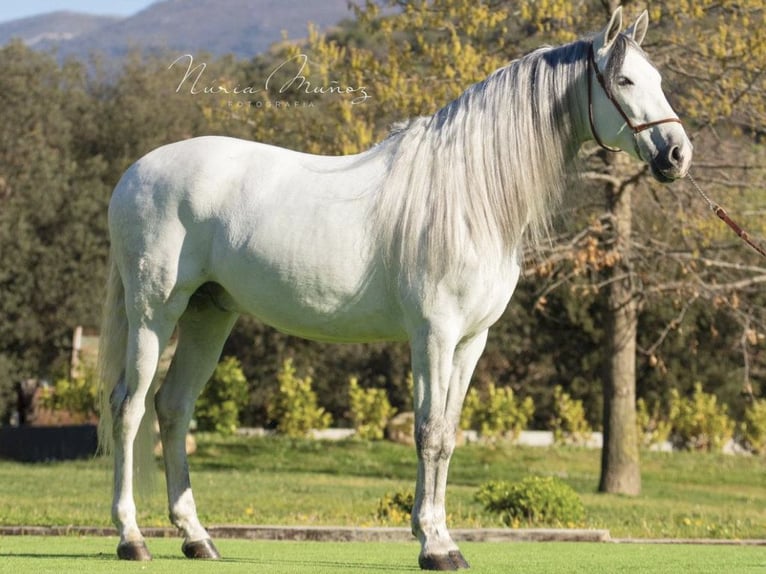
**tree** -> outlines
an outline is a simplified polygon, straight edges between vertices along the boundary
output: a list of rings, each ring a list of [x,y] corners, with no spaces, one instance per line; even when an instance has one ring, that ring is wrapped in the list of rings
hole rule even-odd
[[[606,186],[606,212],[590,221],[586,235],[574,231],[555,246],[545,270],[560,263],[559,257],[569,262],[553,275],[552,283],[560,283],[570,276],[586,277],[591,289],[582,288],[583,293],[605,299],[607,333],[604,388],[604,428],[606,441],[602,462],[601,490],[636,493],[640,480],[637,470],[638,453],[631,422],[636,358],[631,359],[631,348],[640,350],[644,379],[665,378],[669,374],[661,354],[670,336],[681,330],[683,321],[698,315],[689,311],[697,305],[708,305],[720,310],[727,308],[743,322],[743,341],[756,341],[763,317],[755,290],[762,280],[763,268],[759,265],[735,263],[719,256],[732,257],[732,237],[717,221],[694,207],[693,198],[677,184],[671,192],[672,208],[668,204],[668,188],[659,189],[632,165],[615,163],[605,168],[596,168],[590,160],[586,180]],[[728,133],[727,169],[751,185],[754,177],[752,150],[742,154],[743,145],[727,125],[739,122],[736,102],[747,100],[747,118],[762,111],[761,42],[742,39],[741,23],[763,18],[762,3],[705,4],[658,6],[651,10],[654,23],[650,31],[650,52],[662,71],[669,67],[667,91],[682,103],[677,106],[696,140],[713,126]],[[656,314],[653,308],[672,296],[674,311],[663,303],[666,324],[657,324],[657,335],[642,332],[640,345],[637,338],[641,318]],[[709,101],[712,94],[717,102],[706,109],[702,125],[695,122],[701,101]],[[744,312],[743,290],[750,290],[756,300]],[[584,260],[575,246],[593,248]],[[733,205],[748,206],[744,193]],[[740,250],[736,257],[751,261],[751,255]],[[699,363],[708,359],[695,351],[693,359]],[[615,2],[602,2],[604,10],[613,10]],[[711,34],[712,21],[725,22]],[[687,393],[692,381],[680,381]],[[722,158],[720,140],[714,147]],[[614,411],[615,398],[623,407]],[[580,272],[585,260],[588,272]],[[742,355],[748,365],[747,349]]]
[[[51,374],[68,355],[72,330],[78,323],[94,321],[100,310],[94,302],[99,300],[100,280],[106,249],[103,218],[106,193],[101,177],[105,165],[101,158],[82,156],[72,151],[76,122],[89,123],[84,68],[75,64],[59,67],[51,57],[31,51],[20,43],[11,43],[0,51],[5,72],[0,80],[0,119],[4,127],[0,136],[0,290],[0,356],[7,372],[0,374],[4,386],[22,378]]]
[[[603,388],[603,438],[600,491],[636,495],[641,491],[641,479],[639,461],[639,444],[636,421],[636,378],[635,373],[638,314],[637,286],[631,258],[632,212],[632,200],[633,181],[616,181],[606,186],[607,209],[610,215],[612,248],[617,255],[615,264],[606,268],[608,283],[606,325],[606,343]]]
[[[0,382],[6,394],[14,381],[32,377],[55,377],[68,370],[72,332],[77,325],[97,326],[108,247],[106,212],[111,190],[124,169],[142,153],[167,141],[192,135],[197,128],[192,119],[202,116],[194,102],[177,102],[168,97],[169,85],[159,74],[167,65],[151,67],[134,59],[114,83],[90,74],[83,63],[71,62],[59,65],[52,56],[33,51],[20,43],[11,43],[0,51],[5,72],[0,80],[0,121],[5,125],[0,136],[0,247]]]
[[[692,299],[719,304],[728,297],[740,300],[733,291],[756,285],[761,282],[762,270],[737,266],[749,276],[720,285],[722,267],[731,267],[730,263],[708,259],[706,267],[719,267],[715,274],[702,273],[694,262],[695,252],[709,251],[711,240],[720,231],[709,227],[710,220],[694,218],[691,223],[686,212],[678,210],[674,225],[658,232],[647,224],[635,234],[632,222],[636,217],[650,223],[653,218],[645,201],[634,201],[630,196],[637,183],[643,188],[652,185],[630,168],[613,162],[608,172],[590,176],[605,182],[607,214],[604,218],[611,233],[601,236],[603,273],[598,282],[607,300],[607,348],[604,384],[604,444],[600,491],[636,494],[640,489],[640,475],[638,471],[638,445],[635,434],[635,369],[639,312],[658,300],[651,295],[690,294]],[[743,51],[741,23],[755,17],[763,18],[763,7],[758,3],[743,5],[709,3],[692,7],[676,5],[665,13],[659,9],[652,11],[661,31],[672,38],[671,48],[660,48],[660,61],[684,61],[678,55],[689,49],[691,35],[686,31],[692,21],[692,29],[709,31],[709,18],[721,10],[731,16],[718,29],[718,34],[701,42],[703,50],[697,52],[695,68],[684,67],[684,77],[693,77],[693,83],[684,87],[676,86],[681,96],[700,98],[702,93],[716,93],[726,102],[747,100],[750,111],[763,109],[762,90],[758,87],[759,65],[754,63],[764,47],[748,42],[749,50],[742,70],[711,74],[710,70],[731,69],[732,54]],[[726,104],[711,106],[718,119],[731,121],[736,109]],[[679,260],[682,245],[689,248],[682,270],[666,263]],[[651,346],[650,361],[657,361],[655,354],[670,328],[662,329],[659,343]],[[751,307],[745,315],[748,330],[760,314]],[[690,228],[698,231],[693,239],[688,231],[680,239],[674,230]],[[710,82],[718,84],[708,92],[700,88]],[[709,55],[704,48],[709,41],[715,48]],[[614,9],[616,2],[603,2],[605,8]],[[664,190],[649,196],[656,198],[666,195]],[[680,307],[683,315],[689,307],[685,304]],[[660,245],[658,235],[668,242]],[[696,106],[690,105],[692,118]]]

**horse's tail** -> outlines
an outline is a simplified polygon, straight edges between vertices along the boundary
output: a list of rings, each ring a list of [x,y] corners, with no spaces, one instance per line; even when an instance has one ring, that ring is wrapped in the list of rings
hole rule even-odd
[[[125,307],[125,294],[122,279],[116,264],[110,255],[105,298],[99,339],[98,366],[99,388],[98,392],[99,408],[99,424],[98,428],[99,450],[104,454],[110,454],[113,448],[113,416],[110,398],[125,370],[128,330],[128,322]]]
[[[99,389],[98,394],[100,418],[98,428],[99,451],[103,454],[110,454],[114,447],[114,436],[112,402],[112,397],[125,372],[128,338],[128,318],[126,313],[124,284],[114,258],[110,256],[108,275],[99,341],[98,362]],[[154,460],[154,428],[156,417],[154,405],[154,394],[153,390],[148,393],[146,403],[146,412],[142,420],[134,445],[135,476],[140,490],[146,492],[153,486],[154,470],[156,466]]]

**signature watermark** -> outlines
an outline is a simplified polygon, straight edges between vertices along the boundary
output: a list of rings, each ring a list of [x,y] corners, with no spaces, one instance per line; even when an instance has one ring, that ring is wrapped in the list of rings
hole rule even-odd
[[[279,107],[279,101],[290,101],[289,107],[313,105],[311,100],[303,102],[298,98],[302,95],[311,96],[327,96],[348,98],[351,105],[365,104],[372,97],[366,87],[348,85],[335,80],[330,80],[325,83],[312,82],[308,77],[309,57],[304,54],[299,54],[284,61],[272,69],[263,81],[232,85],[216,80],[208,80],[208,66],[206,62],[196,63],[192,54],[186,54],[175,59],[169,66],[169,70],[180,69],[183,73],[176,87],[175,93],[188,93],[192,95],[218,95],[239,96],[243,99],[235,104],[241,107]],[[276,103],[270,98],[278,97]]]

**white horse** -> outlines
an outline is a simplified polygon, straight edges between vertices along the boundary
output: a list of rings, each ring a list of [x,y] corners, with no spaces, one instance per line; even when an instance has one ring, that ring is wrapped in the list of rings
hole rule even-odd
[[[257,143],[219,137],[197,138],[161,147],[133,164],[118,183],[110,203],[111,265],[102,338],[102,443],[115,450],[113,519],[120,535],[119,558],[151,559],[137,522],[133,491],[134,468],[154,462],[139,462],[139,427],[147,410],[156,408],[163,442],[170,519],[184,534],[183,552],[194,559],[219,557],[195,510],[183,441],[197,395],[212,374],[223,345],[239,314],[248,313],[287,333],[322,341],[407,340],[411,344],[418,467],[412,528],[422,547],[419,559],[421,568],[449,570],[469,567],[447,530],[445,504],[447,474],[463,399],[490,326],[501,316],[519,279],[522,236],[527,230],[533,239],[546,233],[548,217],[570,179],[579,147],[589,139],[626,152],[647,163],[658,180],[670,181],[684,176],[691,161],[692,146],[661,89],[661,77],[640,48],[647,26],[646,11],[623,34],[620,8],[600,34],[561,47],[540,49],[498,70],[432,116],[415,119],[366,152],[346,157],[318,157]],[[179,343],[169,372],[157,390],[152,386],[161,352],[177,326]]]

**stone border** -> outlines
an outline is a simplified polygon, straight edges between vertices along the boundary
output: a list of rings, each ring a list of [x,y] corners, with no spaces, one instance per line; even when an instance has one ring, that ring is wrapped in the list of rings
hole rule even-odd
[[[213,526],[208,530],[214,538],[233,538],[259,540],[339,541],[348,541],[363,542],[380,541],[404,542],[415,540],[409,528],[374,527],[366,528],[338,527],[291,527],[269,526]],[[610,539],[609,532],[605,530],[571,529],[498,529],[450,529],[452,536],[457,541],[507,542],[532,541],[574,541],[605,542]]]
[[[609,531],[604,529],[529,529],[489,528],[485,529],[452,529],[451,533],[456,542],[579,542],[633,544],[684,544],[717,545],[766,546],[766,539],[673,539],[611,538]],[[287,541],[343,542],[406,542],[414,540],[409,528],[383,527],[358,528],[354,527],[328,527],[215,525],[209,527],[208,531],[214,539],[229,539]],[[116,529],[109,527],[67,526],[51,527],[29,526],[0,526],[0,536],[30,535],[37,536],[117,536]],[[141,530],[148,538],[171,538],[180,536],[176,528],[145,528]]]
[[[630,538],[612,539],[609,541],[616,544],[651,544],[674,545],[699,545],[722,546],[766,546],[766,539],[691,539],[687,538],[669,539],[652,539]]]

